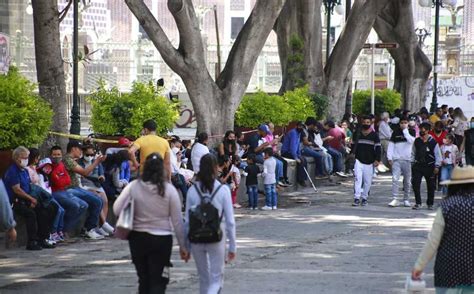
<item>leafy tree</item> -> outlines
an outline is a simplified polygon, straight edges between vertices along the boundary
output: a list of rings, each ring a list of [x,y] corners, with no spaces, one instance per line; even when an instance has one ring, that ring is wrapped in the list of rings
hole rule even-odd
[[[401,104],[401,95],[394,90],[388,89],[382,90],[375,90],[375,114],[378,115],[385,111],[388,111],[392,113],[395,109],[400,108]],[[363,114],[369,114],[371,107],[371,90],[355,90],[353,96],[353,112],[358,115]]]

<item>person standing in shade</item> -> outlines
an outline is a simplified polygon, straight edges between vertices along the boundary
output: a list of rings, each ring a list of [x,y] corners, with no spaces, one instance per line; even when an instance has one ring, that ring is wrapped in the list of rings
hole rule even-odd
[[[412,275],[412,280],[420,280],[423,270],[432,258],[436,255],[436,260],[434,266],[434,284],[437,294],[445,294],[452,293],[463,294],[474,293],[474,259],[473,255],[474,241],[474,232],[473,228],[474,212],[474,167],[470,166],[464,168],[457,167],[453,170],[452,179],[440,183],[448,186],[448,196],[441,202],[436,214],[431,231],[429,234],[428,239],[413,268]]]
[[[197,140],[192,147],[191,156],[191,161],[193,170],[196,174],[199,172],[200,168],[200,161],[203,156],[209,153],[209,148],[207,147],[208,139],[208,134],[204,132],[199,134],[198,135]]]
[[[200,204],[202,199],[200,193],[206,198],[214,194],[211,203],[217,210],[222,219],[221,225],[222,237],[221,241],[212,243],[191,243],[187,237],[187,250],[191,252],[196,264],[199,277],[200,289],[200,294],[212,294],[221,293],[223,287],[224,277],[224,266],[226,262],[230,262],[236,258],[236,227],[233,210],[230,190],[226,185],[222,185],[217,179],[218,168],[217,159],[213,154],[206,154],[201,158],[200,165],[200,170],[197,176],[198,180],[188,191],[186,206],[185,222],[186,236],[189,232],[189,222],[190,210],[195,208]],[[229,246],[226,261],[226,242],[227,238]],[[184,257],[185,262],[189,259],[189,255]]]
[[[435,188],[436,176],[438,174],[441,163],[442,156],[438,143],[428,134],[432,126],[428,123],[421,123],[420,128],[419,137],[415,139],[412,154],[412,185],[415,196],[416,203],[413,207],[413,209],[417,210],[422,208],[421,193],[420,189],[422,178],[424,177],[426,181],[428,193],[427,202],[427,206],[429,210],[433,210]]]
[[[172,250],[173,236],[173,228],[176,235],[180,249],[180,254],[183,259],[188,259],[189,255],[185,248],[185,242],[184,229],[181,211],[181,202],[177,191],[172,184],[168,182],[163,160],[159,153],[150,153],[143,164],[143,172],[140,179],[133,181],[125,187],[115,202],[113,208],[115,215],[119,215],[132,196],[134,201],[133,228],[128,237],[132,260],[135,266],[139,280],[139,294],[158,293],[165,293],[166,288],[169,281],[168,272],[171,265],[170,259]]]
[[[379,165],[381,158],[381,145],[379,137],[377,133],[371,129],[372,122],[370,116],[364,116],[362,120],[361,130],[354,135],[354,149],[355,159],[354,174],[355,178],[354,187],[354,199],[353,206],[366,206],[368,203],[368,198],[374,174],[374,168]]]
[[[398,198],[400,177],[403,176],[403,191],[404,195],[403,200],[403,204],[406,208],[411,206],[409,199],[411,175],[411,155],[412,149],[415,139],[415,131],[408,128],[408,118],[403,116],[400,120],[399,127],[393,131],[389,144],[388,143],[387,156],[388,162],[392,169],[392,201],[387,205],[391,207],[396,207],[400,205]]]

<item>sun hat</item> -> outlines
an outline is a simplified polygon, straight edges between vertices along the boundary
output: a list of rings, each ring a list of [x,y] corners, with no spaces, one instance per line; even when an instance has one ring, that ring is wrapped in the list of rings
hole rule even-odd
[[[471,166],[462,167],[455,167],[453,170],[450,181],[448,180],[440,182],[441,185],[452,185],[459,184],[474,183],[474,166],[469,165]]]

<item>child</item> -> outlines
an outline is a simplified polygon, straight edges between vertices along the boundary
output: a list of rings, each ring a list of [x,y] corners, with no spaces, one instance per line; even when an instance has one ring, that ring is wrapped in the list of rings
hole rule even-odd
[[[264,151],[264,170],[262,174],[263,178],[265,191],[266,201],[266,205],[261,210],[277,210],[277,203],[276,180],[275,172],[276,166],[276,161],[273,155],[273,148],[266,148]]]
[[[233,173],[231,170],[231,161],[228,155],[222,155],[224,156],[219,156],[218,161],[218,180],[223,184],[228,185],[230,190],[232,190],[233,180]]]
[[[230,169],[231,174],[232,172],[234,186],[231,192],[232,200],[234,209],[235,208],[239,208],[243,207],[241,205],[237,203],[237,194],[241,180],[241,176],[239,168],[241,163],[241,161],[240,156],[236,155],[232,157],[232,165]]]
[[[443,140],[443,144],[440,149],[442,154],[441,169],[440,181],[445,181],[450,179],[452,171],[456,163],[459,159],[459,152],[458,147],[454,144],[455,137],[451,134],[447,134]],[[447,186],[443,184],[442,191],[443,195],[447,195]]]
[[[249,200],[249,209],[253,210],[257,210],[258,198],[258,181],[257,177],[260,172],[260,168],[256,164],[255,159],[255,154],[249,154],[247,160],[247,166],[244,171],[245,171],[244,175],[246,176],[246,182],[247,192]]]
[[[103,184],[104,189],[108,197],[113,198],[122,191],[125,186],[130,182],[131,176],[131,170],[129,161],[130,157],[127,150],[122,150],[114,154],[109,155],[104,163],[105,175],[105,181]]]

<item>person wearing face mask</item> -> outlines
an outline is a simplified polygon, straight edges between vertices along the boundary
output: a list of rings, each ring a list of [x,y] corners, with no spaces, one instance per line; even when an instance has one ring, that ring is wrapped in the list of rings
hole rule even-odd
[[[236,138],[234,131],[230,130],[229,130],[225,133],[223,142],[220,143],[218,147],[218,152],[219,156],[223,156],[226,155],[230,157],[228,158],[231,158],[236,155],[237,155],[237,151]]]
[[[465,153],[465,157],[466,165],[474,165],[474,117],[472,117],[469,126],[470,128],[465,131],[464,136],[463,142],[460,148],[460,153],[464,152]]]
[[[40,250],[44,248],[54,248],[54,245],[50,244],[46,241],[49,237],[52,224],[56,213],[55,206],[51,205],[47,207],[43,206],[36,198],[31,195],[31,181],[27,169],[29,158],[29,150],[23,146],[19,146],[13,152],[13,159],[14,163],[9,167],[4,176],[3,180],[10,200],[13,204],[13,210],[15,214],[23,217],[26,222],[28,240],[26,250]]]
[[[172,174],[171,181],[175,188],[180,190],[183,198],[183,205],[186,201],[186,197],[188,188],[185,177],[180,173],[181,153],[180,148],[182,143],[178,139],[174,138],[175,139],[171,139],[170,143],[171,152],[170,156],[171,170]]]
[[[426,204],[429,210],[433,209],[436,178],[440,168],[442,155],[438,143],[428,134],[432,126],[428,123],[422,123],[420,126],[420,137],[416,138],[414,144],[412,154],[412,185],[415,196],[416,204],[411,208],[417,210],[422,208],[421,193],[420,189],[422,178],[424,177],[427,185],[428,195]]]
[[[403,204],[406,208],[411,206],[409,199],[411,174],[411,155],[413,144],[415,140],[415,131],[408,128],[408,121],[407,117],[402,117],[400,120],[399,127],[395,129],[391,136],[387,151],[387,158],[392,170],[392,201],[387,205],[391,207],[397,207],[401,204],[398,199],[400,177],[403,176],[403,190],[404,194],[403,200]]]
[[[355,176],[354,187],[354,199],[353,206],[366,206],[368,203],[368,198],[374,174],[374,168],[378,166],[381,160],[382,153],[380,139],[377,133],[371,129],[372,124],[370,116],[364,116],[362,120],[361,129],[354,136],[354,145],[353,152],[355,155],[354,178]]]
[[[434,124],[434,127],[429,133],[436,141],[440,147],[443,145],[443,142],[445,138],[448,133],[445,129],[442,121],[439,121]]]
[[[301,139],[304,127],[305,126],[303,122],[298,122],[297,127],[288,132],[285,136],[283,142],[281,150],[281,154],[283,157],[292,159],[297,162],[297,181],[301,186],[306,187],[306,183],[307,177],[306,170],[307,164],[305,158],[302,156],[300,147],[301,143]]]

